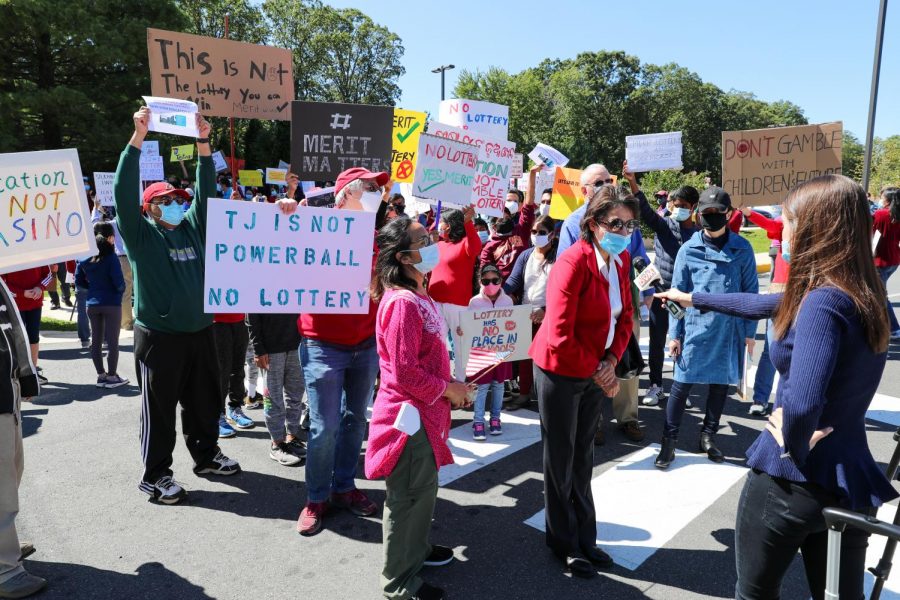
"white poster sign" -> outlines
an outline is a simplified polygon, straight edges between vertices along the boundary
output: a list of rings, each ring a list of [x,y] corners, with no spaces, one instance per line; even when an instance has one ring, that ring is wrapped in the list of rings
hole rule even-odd
[[[212,153],[212,157],[216,171],[216,172],[220,172],[227,171],[228,167],[227,163],[221,151],[216,151]]]
[[[507,106],[482,101],[462,99],[452,99],[440,101],[438,122],[464,129],[469,131],[478,132],[497,139],[504,140],[508,139],[509,110]]]
[[[478,147],[465,143],[429,134],[421,134],[419,142],[416,168],[413,183],[413,192],[415,196],[440,201],[447,204],[459,206],[468,206],[472,200],[472,193],[480,152]]]
[[[114,198],[113,189],[115,176],[115,172],[94,172],[94,184],[96,199],[100,202],[101,206],[114,206]]]
[[[554,171],[556,167],[564,167],[568,164],[569,159],[559,151],[551,146],[541,143],[537,143],[536,147],[527,155],[536,163],[545,165],[543,170]]]
[[[169,98],[144,96],[143,98],[147,107],[151,109],[151,117],[149,123],[149,131],[199,138],[196,117],[198,110],[197,104],[191,101]]]
[[[642,135],[626,136],[626,158],[629,169],[634,173],[667,170],[679,170],[683,169],[682,158],[682,132],[675,132],[661,133]]]
[[[510,307],[466,310],[460,313],[460,325],[463,332],[461,349],[463,353],[462,364],[466,365],[466,376],[480,372],[499,362],[512,362],[528,359],[528,350],[532,341],[532,322],[530,318],[533,309],[532,305],[519,305]]]
[[[160,181],[165,179],[163,158],[160,156],[146,156],[142,155],[140,159],[140,177],[141,181]]]

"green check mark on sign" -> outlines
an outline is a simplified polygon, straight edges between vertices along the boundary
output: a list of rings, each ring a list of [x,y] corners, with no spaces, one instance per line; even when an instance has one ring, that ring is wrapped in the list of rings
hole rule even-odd
[[[401,144],[402,143],[405,142],[421,124],[419,122],[415,122],[411,128],[404,134],[398,133],[397,138]]]
[[[418,191],[420,194],[424,193],[433,188],[443,183],[443,181],[439,181],[437,182],[424,188],[420,187],[422,186],[416,186],[418,187]]]

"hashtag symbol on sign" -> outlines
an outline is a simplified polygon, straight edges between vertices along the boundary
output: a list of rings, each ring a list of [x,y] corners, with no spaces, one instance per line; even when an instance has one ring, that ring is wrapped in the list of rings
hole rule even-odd
[[[346,130],[350,127],[351,114],[344,114],[336,113],[331,115],[332,119],[330,126],[333,130],[339,128]]]

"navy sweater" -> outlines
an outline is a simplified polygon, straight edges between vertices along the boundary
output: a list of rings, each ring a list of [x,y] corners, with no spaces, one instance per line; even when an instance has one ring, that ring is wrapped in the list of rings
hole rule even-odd
[[[92,262],[93,258],[81,261],[77,264],[75,276],[77,286],[88,290],[86,306],[120,306],[125,288],[125,281],[119,260],[114,252],[105,256],[97,262]]]
[[[770,345],[770,358],[781,376],[774,408],[783,408],[783,449],[768,431],[763,431],[747,452],[749,466],[775,477],[797,482],[813,482],[838,496],[843,505],[856,509],[878,506],[898,496],[869,451],[866,435],[865,414],[876,391],[886,364],[887,353],[874,353],[869,346],[856,308],[849,296],[838,288],[824,287],[810,292],[803,301],[794,325],[784,339],[775,339]],[[693,295],[694,306],[701,310],[713,310],[749,319],[771,318],[783,295],[729,294],[698,294]],[[810,450],[809,442],[815,430],[833,426],[833,431]]]

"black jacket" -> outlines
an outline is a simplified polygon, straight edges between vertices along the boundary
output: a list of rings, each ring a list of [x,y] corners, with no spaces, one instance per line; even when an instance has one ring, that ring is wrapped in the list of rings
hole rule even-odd
[[[13,387],[17,381],[20,388],[20,395],[25,398],[39,395],[39,386],[35,375],[19,376],[19,366],[15,358],[14,345],[8,337],[13,334],[11,330],[4,330],[0,336],[0,414],[15,414],[15,395]],[[13,319],[12,326],[18,327],[17,319]],[[19,330],[18,334],[24,337],[25,333]],[[13,306],[11,310],[17,310]]]
[[[286,352],[294,350],[298,350],[301,338],[297,323],[300,314],[249,314],[248,318],[250,334],[250,341],[256,356]]]

